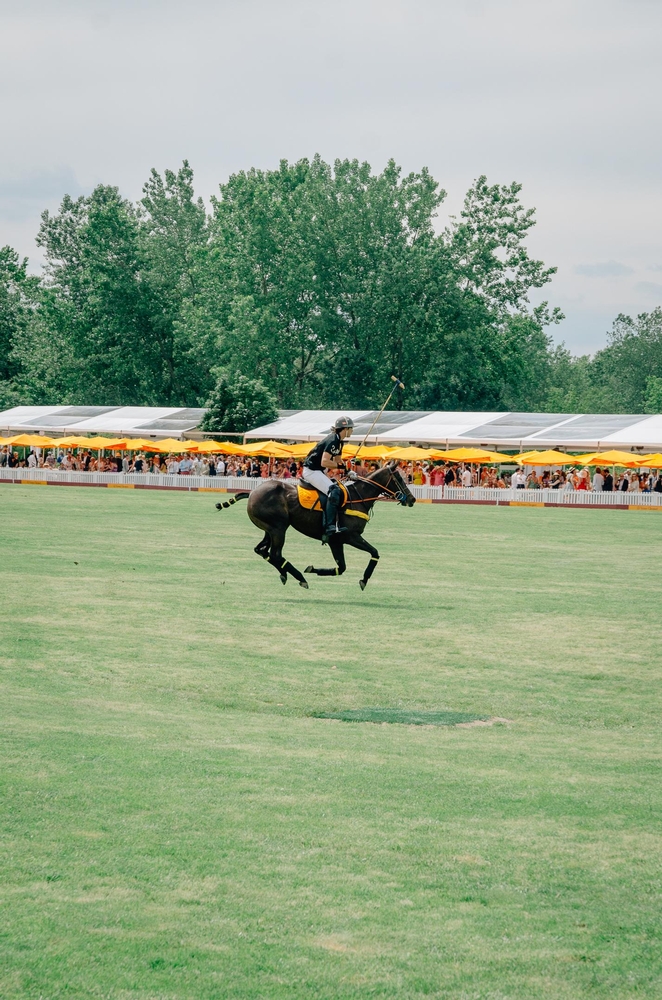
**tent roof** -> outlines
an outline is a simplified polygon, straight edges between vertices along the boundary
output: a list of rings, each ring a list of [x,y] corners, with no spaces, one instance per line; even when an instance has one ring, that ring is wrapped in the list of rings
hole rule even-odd
[[[368,439],[368,443],[458,446],[476,446],[490,448],[511,448],[521,452],[526,450],[556,448],[564,451],[571,448],[587,450],[640,447],[662,451],[662,415],[586,414],[558,414],[505,412],[408,411],[386,411],[377,421]],[[300,410],[283,412],[277,421],[249,431],[245,439],[318,440],[329,433],[329,429],[339,415],[351,416],[355,424],[351,442],[362,441],[379,411]]]
[[[203,408],[159,407],[68,406],[18,406],[0,413],[0,430],[34,433],[42,431],[48,434],[109,434],[116,437],[121,436],[160,438],[187,434],[198,426],[205,412]]]
[[[662,451],[662,415],[586,414],[555,414],[511,412],[403,411],[388,410],[380,416],[368,439],[368,444],[434,446],[446,448],[474,446],[518,451],[554,449],[592,451],[596,450],[642,448],[651,451]],[[202,422],[203,408],[86,406],[18,406],[0,413],[0,434],[21,433],[55,435],[104,435],[158,439],[187,437]],[[246,441],[268,440],[315,441],[325,436],[338,415],[350,415],[356,424],[351,441],[360,444],[379,411],[338,410],[282,410],[277,421],[247,432]]]

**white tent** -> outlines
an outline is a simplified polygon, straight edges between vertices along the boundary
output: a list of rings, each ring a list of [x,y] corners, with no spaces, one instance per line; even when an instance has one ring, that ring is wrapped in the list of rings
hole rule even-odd
[[[452,446],[472,445],[522,450],[545,449],[553,447],[588,450],[618,447],[662,450],[662,415],[586,414],[561,414],[501,412],[408,411],[387,411],[379,419],[369,437],[369,442],[387,444],[404,443]],[[349,415],[355,422],[353,440],[363,439],[378,411],[301,410],[284,412],[278,420],[250,431],[245,436],[249,440],[272,439],[315,441],[324,436],[339,415]]]
[[[612,448],[662,451],[662,415],[584,414],[555,414],[506,412],[400,411],[390,410],[382,413],[369,438],[370,443],[449,446],[484,446],[497,449],[526,450],[555,448],[587,451]],[[0,413],[0,433],[93,434],[149,438],[188,437],[196,430],[204,414],[203,408],[82,406],[19,406]],[[377,411],[339,410],[284,410],[276,421],[249,431],[244,437],[249,441],[274,439],[297,441],[315,441],[325,436],[338,415],[349,415],[355,422],[353,441],[362,440],[377,415]],[[221,430],[217,436],[226,436]]]
[[[0,431],[57,434],[108,434],[114,436],[148,437],[161,438],[185,435],[196,428],[205,412],[202,408],[161,407],[33,406],[18,406],[0,413]]]

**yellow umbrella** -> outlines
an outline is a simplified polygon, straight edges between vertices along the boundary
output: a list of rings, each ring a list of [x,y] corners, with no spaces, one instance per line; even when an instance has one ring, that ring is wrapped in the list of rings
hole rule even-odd
[[[126,442],[127,438],[107,438],[98,436],[86,439],[81,439],[81,447],[86,447],[95,450],[112,449],[123,450],[122,447]]]
[[[295,444],[287,445],[280,443],[281,448],[287,449],[289,456],[296,458],[305,458],[311,450],[315,447],[316,442],[300,442]],[[347,447],[345,444],[345,453],[347,453],[346,449]]]
[[[415,446],[396,448],[391,450],[388,457],[400,461],[418,461],[430,459],[433,455],[433,451],[428,449],[424,449]]]
[[[136,438],[138,439],[123,439],[120,445],[115,445],[117,450],[126,451],[143,451],[160,452],[160,448],[161,442],[145,439]]]
[[[223,453],[230,455],[245,455],[244,445],[242,445],[237,442],[226,441],[224,442],[219,442],[219,444],[223,445]]]
[[[662,453],[656,453],[642,456],[636,461],[638,466],[650,468],[662,468]]]
[[[220,442],[211,440],[205,440],[207,441],[198,442],[195,448],[191,450],[201,454],[220,452],[225,452],[224,445]]]
[[[181,453],[188,452],[197,446],[198,442],[188,441],[181,441],[171,438],[158,441],[147,441],[138,439],[128,442],[131,446],[128,450],[147,450],[160,453]]]
[[[520,454],[512,457],[511,461],[524,465],[538,466],[547,465],[568,465],[577,463],[577,458],[555,450],[550,450],[546,451],[534,451]]]
[[[486,463],[496,463],[513,462],[512,456],[479,448],[457,448],[446,451],[440,451],[434,450],[433,455],[435,459],[442,459],[455,462]]]
[[[360,448],[360,442],[351,442],[345,441],[343,444],[343,455],[346,457],[352,457],[356,455]],[[304,453],[306,454],[315,447],[318,442],[312,442],[308,444],[308,452]],[[361,454],[364,454],[364,450],[361,448]]]
[[[360,450],[359,455],[360,459],[375,459],[384,460],[391,457],[395,457],[394,452],[398,449],[381,445],[377,445],[373,446],[368,446]]]
[[[249,445],[242,446],[242,454],[249,456],[259,456],[283,458],[286,457],[292,457],[291,452],[284,446],[277,442],[270,440],[269,441],[259,442]]]
[[[639,456],[621,451],[617,450],[603,452],[591,453],[585,455],[577,456],[573,459],[574,464],[602,466],[600,465],[615,465],[632,468],[638,467],[639,461]]]
[[[305,442],[300,442],[290,445],[286,445],[281,443],[281,447],[286,448],[291,456],[295,458],[305,458],[317,444],[317,441],[309,441]],[[360,444],[354,443],[344,442],[343,447],[343,455],[352,457],[355,454]],[[363,455],[367,449],[361,451]]]
[[[29,434],[21,434],[10,439],[7,443],[14,445],[22,446],[26,447],[30,446],[37,447],[52,446],[56,443],[51,438],[39,435]]]
[[[513,461],[512,456],[494,451],[487,450],[482,458],[475,460],[479,463],[512,463]]]
[[[190,451],[199,452],[201,455],[213,452],[219,452],[223,455],[245,455],[246,451],[243,444],[239,444],[235,441],[189,441],[190,447],[185,450]],[[183,442],[179,441],[176,443],[180,444]]]
[[[484,449],[461,447],[444,451],[435,449],[434,454],[435,459],[442,459],[455,462],[462,461],[478,461],[485,456],[486,450]]]
[[[353,457],[358,454],[362,457],[380,457],[387,452],[391,452],[395,450],[394,448],[388,448],[385,446],[369,446],[362,448],[360,442],[349,442],[345,441],[343,444],[343,457]],[[303,454],[306,455],[319,442],[312,442],[308,444],[308,450]]]
[[[54,445],[63,448],[76,448],[85,446],[90,439],[79,436],[70,436],[62,438],[54,439]]]
[[[189,451],[189,449],[183,442],[172,439],[164,439],[163,441],[159,441],[152,449],[158,453],[165,454],[181,454]]]
[[[344,442],[343,449],[343,455],[346,457],[353,457],[359,452],[361,458],[372,459],[382,459],[387,457],[394,449],[383,445],[367,446],[364,448],[360,448],[360,443],[354,442]],[[311,441],[309,442],[301,442],[290,445],[279,443],[279,446],[287,450],[288,454],[295,458],[305,458],[318,442]]]

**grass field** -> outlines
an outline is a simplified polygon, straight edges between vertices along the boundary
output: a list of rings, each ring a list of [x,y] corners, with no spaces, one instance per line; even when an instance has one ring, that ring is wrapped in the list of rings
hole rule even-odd
[[[460,1000],[662,997],[661,707],[660,598],[662,586],[662,517],[647,512],[419,506],[409,511],[383,504],[367,531],[383,558],[365,593],[357,587],[366,557],[350,551],[347,576],[282,587],[276,573],[251,552],[260,537],[239,506],[217,514],[213,495],[0,486],[2,720],[0,997],[15,998],[110,998],[114,1000],[242,1000],[246,998],[450,998]],[[415,726],[315,718],[312,714],[376,708],[468,714],[510,720],[490,726]],[[298,567],[330,559],[314,542],[292,537],[285,551]]]

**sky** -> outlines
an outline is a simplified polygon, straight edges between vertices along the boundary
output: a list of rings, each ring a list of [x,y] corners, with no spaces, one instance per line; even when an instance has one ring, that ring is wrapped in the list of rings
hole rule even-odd
[[[324,159],[359,158],[380,171],[391,156],[408,172],[426,166],[448,194],[439,218],[440,229],[461,209],[463,194],[477,176],[486,175],[490,183],[522,182],[522,200],[537,210],[537,224],[528,241],[530,253],[559,269],[541,296],[562,309],[567,318],[550,332],[575,353],[591,353],[606,344],[608,330],[618,312],[634,315],[662,304],[662,60],[659,53],[662,24],[660,0],[431,0],[178,0],[0,0],[0,245],[11,244],[38,270],[42,256],[34,240],[43,209],[56,210],[64,194],[87,194],[97,183],[116,184],[127,198],[138,199],[150,169],[176,168],[186,157],[195,171],[197,192],[207,200],[231,173],[254,166],[265,169],[320,153]]]

